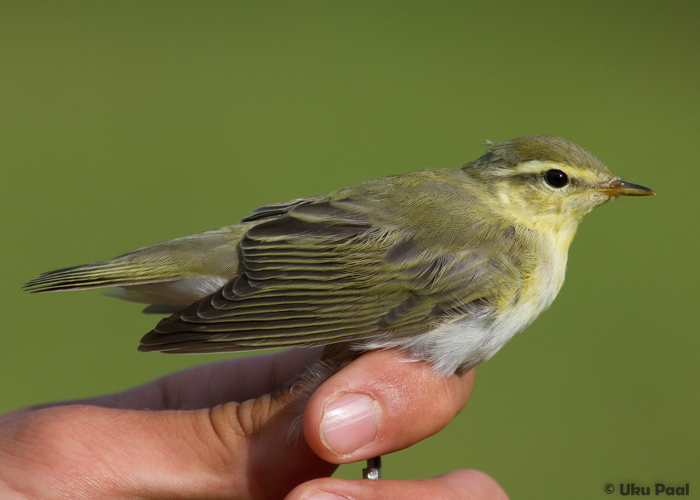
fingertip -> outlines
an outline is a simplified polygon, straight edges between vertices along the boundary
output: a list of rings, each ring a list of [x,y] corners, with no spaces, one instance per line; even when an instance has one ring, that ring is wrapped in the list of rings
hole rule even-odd
[[[340,457],[350,456],[358,450],[375,440],[378,434],[383,419],[381,407],[376,399],[371,394],[355,392],[341,395],[329,401],[325,406],[320,426],[319,436],[325,448],[331,451],[335,456]]]
[[[358,493],[362,493],[363,488],[358,486],[358,481],[333,478],[322,478],[300,484],[285,496],[283,500],[341,500],[356,499]]]
[[[346,463],[403,449],[437,432],[447,425],[465,405],[472,390],[474,379],[474,371],[442,378],[427,362],[411,362],[398,350],[381,350],[366,353],[332,376],[317,389],[306,406],[303,423],[304,434],[309,445],[321,458],[333,463]]]
[[[507,496],[498,483],[485,473],[475,470],[458,470],[435,478],[423,480],[348,480],[332,478],[326,478],[309,481],[296,487],[286,496],[284,500],[368,500],[379,498],[386,500],[423,500],[427,498],[448,498],[456,500],[508,500]]]
[[[482,498],[492,500],[508,500],[508,496],[503,489],[492,477],[485,473],[477,470],[467,469],[449,472],[434,479],[444,482],[449,488],[463,491],[467,491],[473,496],[465,498]]]

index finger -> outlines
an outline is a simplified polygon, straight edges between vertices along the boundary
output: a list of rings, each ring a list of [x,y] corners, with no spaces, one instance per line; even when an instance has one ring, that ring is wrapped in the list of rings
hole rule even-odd
[[[318,357],[322,350],[305,348],[288,350],[271,354],[241,357],[199,365],[170,374],[122,392],[79,400],[70,400],[39,405],[13,412],[17,413],[49,407],[80,404],[122,409],[176,410],[181,409],[193,410],[212,407],[229,402],[240,402],[258,398],[264,394],[273,393],[304,372]]]

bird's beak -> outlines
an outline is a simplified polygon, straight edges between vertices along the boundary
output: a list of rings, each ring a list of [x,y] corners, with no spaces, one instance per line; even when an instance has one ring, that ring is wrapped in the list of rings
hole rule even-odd
[[[596,191],[611,197],[626,196],[644,196],[655,195],[656,193],[652,190],[643,186],[626,182],[617,178],[599,185]]]

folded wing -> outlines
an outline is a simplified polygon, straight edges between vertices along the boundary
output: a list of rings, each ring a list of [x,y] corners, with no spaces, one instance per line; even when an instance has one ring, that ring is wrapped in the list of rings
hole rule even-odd
[[[407,233],[391,227],[379,227],[370,221],[361,201],[326,199],[287,207],[279,206],[272,219],[262,221],[247,231],[238,245],[241,272],[215,293],[162,321],[142,339],[139,350],[181,353],[225,352],[278,347],[325,345],[348,342],[360,345],[365,341],[427,332],[447,321],[473,313],[477,305],[482,313],[491,283],[503,279],[512,279],[512,270],[484,248],[451,249],[435,241],[427,246],[424,237],[419,244]]]

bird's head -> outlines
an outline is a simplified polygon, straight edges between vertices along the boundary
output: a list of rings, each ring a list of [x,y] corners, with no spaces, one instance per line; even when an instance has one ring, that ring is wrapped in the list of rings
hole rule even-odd
[[[565,237],[567,247],[580,220],[597,206],[619,196],[642,196],[655,194],[651,189],[626,182],[613,175],[603,163],[585,149],[562,138],[540,135],[522,137],[508,141],[488,143],[489,149],[482,157],[464,166],[463,170],[474,179],[494,206],[495,212],[524,226],[541,232],[550,233],[556,238]]]

